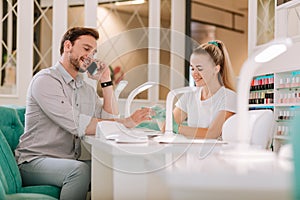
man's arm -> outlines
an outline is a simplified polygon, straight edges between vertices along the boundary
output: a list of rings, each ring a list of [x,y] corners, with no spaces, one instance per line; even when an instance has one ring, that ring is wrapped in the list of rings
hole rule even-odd
[[[106,86],[102,83],[108,83],[112,81],[109,67],[103,62],[99,61],[97,64],[98,70],[96,74],[94,75],[92,75],[88,74],[88,77],[92,79],[96,80],[103,84],[102,88],[103,94],[103,105],[102,107],[104,110],[106,112],[113,115],[118,115],[119,113],[118,108],[118,104],[115,97],[113,87],[113,85],[110,85]]]
[[[32,97],[37,104],[44,113],[54,122],[60,127],[75,135],[79,134],[78,133],[78,121],[79,113],[70,103],[69,99],[66,97],[59,81],[49,75],[40,75],[33,80],[31,84],[30,90]]]
[[[128,128],[132,128],[136,126],[142,122],[147,120],[151,120],[151,109],[149,108],[143,108],[136,110],[130,117],[124,118],[106,119],[105,119],[92,118],[89,123],[85,130],[85,134],[88,135],[95,135],[96,131],[96,127],[98,122],[103,121],[115,121],[121,123]]]

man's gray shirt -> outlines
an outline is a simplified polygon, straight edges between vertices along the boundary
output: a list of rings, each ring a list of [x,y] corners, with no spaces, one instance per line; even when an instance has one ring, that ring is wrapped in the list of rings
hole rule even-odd
[[[42,70],[34,76],[30,84],[27,94],[26,104],[25,125],[24,133],[20,138],[20,142],[15,152],[16,157],[18,164],[25,162],[29,162],[36,158],[47,157],[77,159],[80,155],[80,137],[84,135],[85,128],[92,117],[103,118],[111,118],[112,116],[103,110],[101,101],[96,93],[94,88],[89,85],[78,75],[75,80],[71,76],[63,67],[60,63],[58,63],[50,68]]]

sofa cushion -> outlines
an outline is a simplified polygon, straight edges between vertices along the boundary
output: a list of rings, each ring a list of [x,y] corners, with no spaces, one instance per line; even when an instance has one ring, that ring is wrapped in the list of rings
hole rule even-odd
[[[47,195],[42,194],[28,193],[22,193],[6,194],[7,186],[7,184],[4,180],[3,182],[4,178],[5,178],[1,168],[0,169],[0,199],[5,200],[54,200],[56,199],[52,197]]]
[[[1,182],[7,183],[4,185],[6,192],[6,194],[23,193],[34,193],[45,194],[50,195],[56,198],[59,198],[60,194],[60,188],[53,186],[46,185],[36,186],[22,187],[22,181],[20,173],[16,162],[13,153],[10,148],[3,134],[0,129],[0,162],[1,170],[3,171],[4,175],[5,176],[1,177]]]
[[[19,116],[16,110],[16,109],[8,107],[2,106],[0,106],[0,114],[1,112],[0,119],[0,129],[4,135],[13,153],[18,144],[20,136],[23,134],[24,130],[24,128],[19,118]]]
[[[24,128],[25,120],[25,113],[26,109],[25,109],[26,107],[25,106],[11,105],[1,105],[1,106],[14,109],[14,111],[15,109],[17,113],[20,121],[21,121],[21,123],[23,126]]]
[[[8,194],[15,193],[17,192],[17,188],[21,187],[21,176],[14,157],[13,153],[10,148],[3,134],[0,129],[0,162],[1,168],[5,176],[4,175],[4,180],[0,180],[7,183],[7,187],[6,192]]]

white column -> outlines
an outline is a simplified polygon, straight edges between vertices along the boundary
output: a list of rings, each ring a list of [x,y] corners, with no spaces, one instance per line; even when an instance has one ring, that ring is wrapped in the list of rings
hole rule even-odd
[[[98,1],[96,0],[85,0],[84,4],[85,18],[85,22],[84,22],[86,27],[90,27],[95,28],[97,27],[97,19]],[[83,77],[86,82],[95,88],[96,91],[97,89],[97,81],[88,78],[86,72]],[[98,44],[101,43],[101,41],[99,41],[98,40]],[[101,36],[100,35],[100,40],[101,40]],[[99,48],[98,51],[100,51]]]
[[[90,27],[96,28],[97,26],[97,15],[98,1],[96,0],[85,0],[84,6],[85,16],[85,26]]]
[[[160,52],[160,9],[161,11],[160,4],[160,0],[150,0],[149,3],[149,18],[148,16],[149,22],[149,36],[148,43],[149,41],[148,48],[148,81],[151,81],[159,83]],[[151,102],[158,102],[159,98],[159,88],[158,86],[154,86],[148,90],[148,100]]]
[[[171,42],[170,47],[171,45],[170,66],[171,67],[170,74],[170,89],[176,89],[174,88],[184,87],[184,83],[185,77],[184,73],[185,61],[185,40],[186,36],[185,35],[186,3],[185,1],[171,0]]]
[[[55,64],[58,60],[60,58],[60,54],[59,50],[60,48],[60,42],[63,35],[64,34],[68,27],[68,1],[66,0],[53,0],[53,23],[52,28],[53,26],[52,37],[52,64]]]
[[[9,103],[19,105],[25,105],[26,99],[27,89],[30,83],[32,77],[33,71],[33,21],[34,5],[34,1],[33,0],[29,1],[18,1],[17,29],[17,73],[16,78],[18,99],[11,99]]]
[[[252,0],[248,1],[248,56],[250,56],[253,52],[256,46],[257,38],[257,0]]]

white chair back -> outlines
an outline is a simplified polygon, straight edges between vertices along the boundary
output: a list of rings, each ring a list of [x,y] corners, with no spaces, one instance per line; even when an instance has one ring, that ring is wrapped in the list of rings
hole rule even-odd
[[[263,148],[267,148],[267,147],[271,140],[272,136],[274,122],[274,118],[273,111],[269,110],[253,110],[249,111],[249,126],[251,130],[251,145],[259,146],[259,147]],[[238,135],[237,130],[238,124],[237,115],[233,115],[233,116],[226,120],[222,128],[222,136],[223,140],[229,143],[238,143]]]

